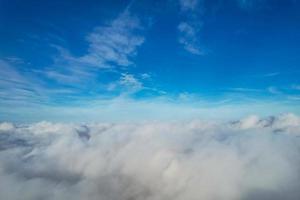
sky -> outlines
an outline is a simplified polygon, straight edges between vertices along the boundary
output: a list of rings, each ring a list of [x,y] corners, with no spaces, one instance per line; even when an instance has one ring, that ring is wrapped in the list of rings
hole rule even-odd
[[[287,112],[300,113],[300,22],[300,2],[296,0],[188,0],[134,1],[54,0],[50,1],[42,0],[0,0],[0,121],[30,122],[43,120],[56,121],[109,121],[183,119],[201,118],[232,119],[251,114],[256,114],[264,116]]]
[[[0,0],[0,200],[63,200],[67,199],[82,200],[241,200],[300,200],[300,41],[300,0],[85,0]]]

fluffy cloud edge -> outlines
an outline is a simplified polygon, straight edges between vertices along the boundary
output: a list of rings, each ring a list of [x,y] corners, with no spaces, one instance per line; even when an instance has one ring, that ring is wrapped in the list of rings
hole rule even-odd
[[[0,197],[8,200],[21,199],[62,199],[71,198],[76,200],[85,199],[108,199],[161,200],[173,198],[177,200],[201,198],[205,200],[224,199],[246,200],[255,198],[259,200],[272,199],[282,199],[295,200],[299,198],[300,194],[297,189],[299,185],[300,117],[291,113],[267,118],[252,116],[236,121],[223,122],[195,120],[191,121],[130,123],[91,123],[85,124],[40,122],[32,124],[14,124],[7,122],[0,124]]]

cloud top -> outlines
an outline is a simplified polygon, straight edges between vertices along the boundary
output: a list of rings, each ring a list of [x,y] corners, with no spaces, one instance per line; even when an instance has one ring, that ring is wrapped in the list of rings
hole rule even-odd
[[[27,125],[15,125],[7,122],[0,124],[0,199],[13,200],[21,198],[25,200],[46,199],[97,199],[118,200],[129,199],[133,200],[198,199],[210,200],[221,199],[227,200],[270,199],[299,199],[300,193],[298,189],[300,185],[300,118],[292,113],[275,117],[261,119],[253,116],[233,122],[224,123],[209,121],[199,121],[163,123],[156,122],[138,123],[120,123],[68,124],[43,122]]]

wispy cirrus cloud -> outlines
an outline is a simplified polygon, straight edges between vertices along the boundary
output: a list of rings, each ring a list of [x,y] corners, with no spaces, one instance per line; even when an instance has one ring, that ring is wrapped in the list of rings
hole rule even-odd
[[[236,0],[239,6],[243,9],[249,9],[258,8],[262,6],[266,1],[267,0]]]
[[[126,73],[122,73],[119,80],[109,83],[107,87],[108,91],[122,91],[121,93],[122,95],[126,94],[131,94],[139,91],[145,88],[144,87],[142,80],[139,79],[139,78],[132,74]]]
[[[220,118],[224,117],[229,118],[233,118],[247,114],[252,113],[272,114],[287,111],[299,113],[299,93],[291,92],[282,88],[267,88],[262,90],[253,88],[231,88],[226,90],[224,94],[217,97],[201,96],[201,94],[193,94],[186,92],[182,93],[177,96],[149,86],[147,81],[151,82],[151,75],[147,74],[134,74],[127,72],[122,73],[115,80],[103,85],[98,83],[96,88],[88,88],[70,87],[61,85],[54,87],[48,84],[35,73],[29,75],[20,71],[9,63],[1,60],[0,81],[0,98],[1,109],[0,119],[10,119],[20,121],[35,121],[41,118],[51,120],[101,120],[105,121],[124,120],[169,119],[179,118],[186,119],[202,117]],[[135,99],[135,95],[140,93],[149,95],[140,99]],[[273,96],[276,92],[276,100],[268,99],[268,96]],[[32,112],[38,111],[37,115],[32,116]]]
[[[197,55],[201,55],[205,54],[203,44],[201,44],[201,30],[204,23],[203,16],[204,12],[206,11],[205,2],[210,2],[206,0],[178,0],[181,18],[178,27],[177,26],[178,32],[178,41],[183,47],[186,51],[192,54]],[[265,4],[266,0],[236,0],[235,2],[240,9],[251,10],[249,9],[260,8]],[[275,76],[279,74],[272,73],[268,76]],[[214,10],[219,8],[215,7]]]
[[[60,46],[54,45],[59,54],[51,68],[47,70],[45,74],[50,78],[57,80],[61,82],[71,83],[77,80],[86,80],[85,77],[90,80],[94,77],[97,71],[102,69],[109,70],[114,70],[118,73],[118,68],[123,67],[127,67],[135,64],[132,60],[137,54],[138,47],[142,45],[145,39],[142,33],[144,28],[141,23],[138,17],[131,14],[127,7],[117,18],[102,26],[95,27],[85,38],[88,45],[87,52],[83,55],[79,56],[75,56],[67,49]]]
[[[71,88],[62,86],[58,87],[51,87],[44,79],[39,76],[40,74],[30,70],[24,71],[17,67],[15,62],[9,62],[0,59],[0,102],[2,109],[0,110],[4,111],[7,105],[13,105],[17,106],[24,105],[22,106],[37,105],[42,105],[53,104],[60,99],[69,99],[76,96],[74,94],[79,92],[75,88]],[[21,61],[20,57],[17,59]]]
[[[195,10],[199,3],[199,1],[202,1],[200,0],[179,0],[180,6],[181,11],[188,11]]]
[[[181,9],[182,20],[179,24],[177,28],[179,33],[178,40],[178,42],[182,45],[184,49],[190,53],[197,55],[199,55],[203,54],[203,50],[200,48],[199,39],[199,34],[202,24],[202,22],[200,16],[200,12],[199,8],[202,1],[200,0],[180,0],[179,3],[180,11]]]
[[[199,31],[200,27],[196,26],[196,27],[192,25],[187,22],[181,22],[178,26],[179,33],[179,37],[178,39],[179,43],[183,45],[184,49],[189,52],[196,55],[201,55],[202,53],[200,49],[197,44],[198,40],[197,39],[197,35]]]
[[[295,84],[290,87],[295,90],[300,90],[300,85],[296,84]]]
[[[280,76],[285,75],[285,73],[279,72],[266,72],[268,73],[255,74],[250,77],[262,79],[267,78],[276,78]]]
[[[280,72],[270,72],[272,73],[267,73],[262,75],[261,77],[272,77],[280,75]]]
[[[33,102],[37,101],[36,96],[38,96],[38,92],[34,84],[29,80],[27,76],[7,61],[3,60],[0,59],[0,95],[1,101],[26,101],[30,99]],[[22,59],[18,59],[19,62]]]
[[[272,94],[277,95],[283,94],[282,91],[280,91],[277,87],[273,86],[271,86],[267,88],[267,91]]]
[[[261,89],[251,88],[236,87],[235,88],[231,88],[227,89],[230,91],[237,92],[243,92],[244,94],[244,92],[248,93],[246,92],[255,93],[263,92],[265,91]]]
[[[139,33],[143,28],[138,17],[133,16],[127,9],[122,13],[114,20],[110,24],[106,26],[96,27],[92,33],[87,36],[87,40],[89,43],[88,54],[81,57],[78,59],[82,62],[97,67],[113,65],[122,66],[128,66],[132,64],[131,58],[137,54],[137,49],[144,41],[144,37]]]

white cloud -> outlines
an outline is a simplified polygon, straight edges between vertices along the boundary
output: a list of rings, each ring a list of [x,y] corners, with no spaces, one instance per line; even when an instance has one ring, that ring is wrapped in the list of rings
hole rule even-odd
[[[272,77],[280,75],[280,73],[278,72],[274,72],[272,73],[268,73],[263,75],[263,77]]]
[[[56,58],[54,66],[46,72],[47,76],[62,82],[74,84],[74,80],[79,80],[84,81],[88,79],[95,78],[95,70],[102,69],[112,69],[116,70],[120,67],[125,67],[135,64],[131,61],[137,54],[138,47],[142,45],[144,41],[144,37],[142,34],[144,28],[141,24],[139,18],[131,14],[127,8],[118,17],[105,25],[101,26],[95,27],[93,31],[88,34],[86,38],[88,46],[87,52],[81,56],[74,56],[66,49],[59,46],[53,45],[59,52],[59,57]],[[68,75],[71,78],[67,78]]]
[[[137,91],[142,89],[143,88],[143,84],[138,79],[134,77],[134,75],[126,73],[123,73],[121,77],[119,82],[121,86],[123,86],[127,88],[132,91]]]
[[[14,126],[12,123],[5,122],[1,122],[3,123],[0,123],[0,133],[3,132],[8,132],[14,130],[15,127]]]
[[[276,95],[282,94],[282,93],[277,87],[271,86],[267,88],[268,92],[269,92],[273,94],[277,94]]]
[[[198,6],[199,2],[199,0],[179,0],[180,7],[182,11],[188,11],[193,10]]]
[[[259,8],[267,1],[265,0],[236,0],[239,5],[242,9],[248,9]]]
[[[0,102],[2,111],[6,110],[7,105],[16,107],[22,105],[28,106],[35,104],[47,104],[48,102],[55,101],[63,95],[65,99],[76,93],[78,90],[71,88],[67,88],[63,86],[58,87],[54,88],[48,85],[46,81],[40,77],[40,72],[32,70],[33,71],[28,70],[26,71],[13,65],[12,64],[0,59],[0,86]],[[62,79],[70,78],[68,81],[76,81],[78,79],[72,79],[70,77],[62,74],[56,74],[56,72],[49,72],[49,76],[58,76]]]
[[[10,63],[15,64],[24,64],[25,63],[24,60],[18,57],[12,56],[8,57],[6,57],[5,60]]]
[[[122,73],[120,76],[119,80],[112,82],[111,81],[108,85],[107,83],[107,91],[118,91],[119,95],[126,95],[135,93],[143,89],[145,89],[142,81],[146,78],[143,78],[143,73],[141,76],[141,80],[134,75],[129,73]]]
[[[151,79],[151,75],[148,73],[144,73],[140,75],[142,79],[147,80]]]
[[[295,90],[300,90],[300,85],[294,84],[294,86],[293,84],[291,88]]]
[[[244,93],[249,92],[249,93],[254,92],[255,93],[259,92],[263,92],[263,90],[259,89],[251,88],[247,88],[237,87],[235,88],[228,88],[229,91],[240,92]]]
[[[128,66],[133,63],[129,60],[137,54],[137,49],[144,41],[144,37],[138,33],[144,27],[142,27],[138,18],[131,15],[127,9],[126,11],[120,14],[120,16],[111,22],[108,26],[96,27],[93,32],[88,35],[87,40],[89,44],[88,54],[80,58],[81,62],[97,66],[108,65],[110,62],[119,66]]]
[[[200,47],[199,40],[199,35],[200,29],[202,25],[201,18],[199,14],[200,1],[198,0],[180,0],[179,3],[181,11],[182,17],[182,18],[186,18],[183,20],[179,23],[178,27],[179,35],[178,40],[185,50],[191,53],[196,55],[200,55],[204,53]]]
[[[300,105],[298,101],[288,99],[284,96],[280,99],[275,100],[264,98],[251,97],[235,93],[216,98],[209,100],[210,97],[186,93],[175,94],[165,93],[162,91],[152,91],[158,95],[142,98],[136,98],[132,96],[136,91],[130,91],[130,87],[128,88],[121,86],[118,79],[114,84],[110,86],[111,93],[108,92],[94,96],[82,98],[77,95],[75,100],[62,104],[46,104],[34,105],[28,104],[20,105],[10,101],[6,104],[1,103],[0,120],[10,120],[22,122],[45,120],[64,122],[74,122],[103,121],[108,122],[158,120],[172,120],[211,119],[218,120],[231,119],[233,120],[248,115],[255,114],[262,116],[274,115],[286,112],[300,113]],[[148,88],[143,88],[142,92],[153,92]],[[65,93],[68,91],[64,92],[62,97],[65,103],[67,97]]]
[[[198,30],[195,29],[197,28],[192,26],[186,22],[182,22],[178,25],[179,35],[179,43],[183,45],[184,49],[189,52],[196,55],[201,55],[202,53],[202,52],[198,46],[197,43],[197,36]]]
[[[273,199],[299,200],[300,194],[299,189],[300,185],[300,148],[299,144],[300,118],[292,114],[260,119],[254,116],[234,122],[222,123],[211,121],[170,122],[122,123],[67,124],[43,122],[29,125],[9,125],[10,128],[0,128],[0,199],[13,200],[21,198],[25,200],[46,199],[65,199],[70,198],[76,200],[87,199],[91,200],[98,199],[117,200],[121,199],[148,200],[159,200],[172,199],[176,200],[195,199],[212,200],[216,199],[231,200],[243,200],[254,199],[258,200]],[[0,126],[7,127],[7,123]]]
[[[16,68],[6,61],[0,59],[1,74],[0,82],[2,87],[0,88],[1,102],[8,102],[16,101],[29,104],[34,103],[57,102],[62,98],[73,98],[77,96],[78,101],[78,92],[84,90],[96,94],[105,91],[107,83],[100,82],[100,77],[99,69],[104,67],[106,73],[108,72],[120,75],[120,81],[112,79],[110,84],[112,89],[115,82],[118,82],[118,86],[123,86],[127,91],[134,92],[142,89],[142,82],[132,75],[125,75],[120,72],[118,67],[126,67],[133,64],[132,59],[137,53],[137,49],[144,41],[143,33],[143,28],[138,17],[132,15],[127,8],[115,19],[103,26],[95,27],[93,31],[87,35],[88,49],[86,54],[77,57],[73,55],[66,49],[56,45],[51,45],[59,51],[59,56],[55,58],[53,66],[40,70],[27,71],[26,74]],[[55,89],[47,82],[49,78],[55,80],[59,83]],[[14,57],[5,59],[15,64],[21,62]],[[69,92],[62,97],[63,93],[68,90]],[[140,79],[148,78],[145,76]]]
[[[108,85],[107,83],[107,91],[112,92],[118,92],[118,93],[120,96],[133,94],[141,90],[145,89],[143,85],[143,82],[137,78],[137,77],[132,74],[126,73],[122,73],[120,76],[119,80],[112,82],[111,81]]]
[[[0,100],[7,101],[14,100],[18,101],[19,100],[29,100],[27,99],[37,100],[38,94],[38,90],[31,81],[25,74],[9,63],[5,61],[0,59],[0,86],[1,84],[0,91]]]
[[[192,54],[197,55],[203,55],[205,52],[202,44],[200,38],[200,30],[203,24],[204,24],[203,19],[203,14],[206,8],[204,6],[206,0],[178,0],[180,12],[180,21],[178,26],[178,30],[179,34],[178,41],[183,47],[186,51]],[[236,2],[241,9],[251,9],[256,8],[254,9],[261,8],[265,4],[265,0],[236,0]],[[270,73],[265,75],[265,77],[271,77],[276,76],[280,73],[274,72],[276,73]],[[218,9],[217,7],[213,10]]]
[[[0,59],[0,68],[1,66],[0,75],[1,75],[0,77],[1,85],[10,84],[8,83],[15,82],[13,83],[18,84],[22,85],[27,84],[27,82],[22,74],[19,73],[17,69],[7,62],[5,61]]]

